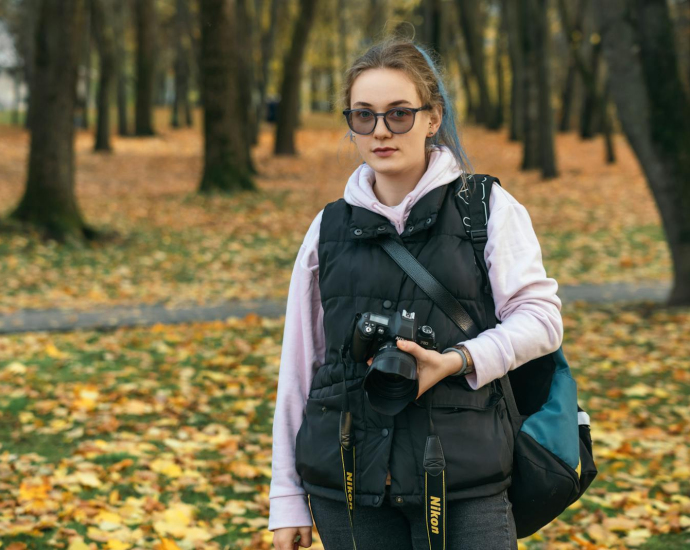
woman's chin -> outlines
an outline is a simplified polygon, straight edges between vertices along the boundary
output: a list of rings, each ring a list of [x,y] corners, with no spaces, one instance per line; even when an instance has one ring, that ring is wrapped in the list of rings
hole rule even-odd
[[[373,157],[366,161],[371,167],[375,171],[382,174],[392,174],[400,172],[401,166],[400,161],[396,159],[395,160],[390,157],[383,157],[383,158],[373,155]]]

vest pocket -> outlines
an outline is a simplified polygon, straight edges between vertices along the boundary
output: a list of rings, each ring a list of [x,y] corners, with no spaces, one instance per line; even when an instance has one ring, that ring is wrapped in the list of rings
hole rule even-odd
[[[307,398],[305,410],[306,414],[296,437],[295,462],[296,470],[302,479],[310,484],[328,488],[343,490],[343,470],[340,450],[339,431],[342,403],[342,392],[335,395],[323,398]],[[348,391],[348,397],[350,410],[356,425],[361,418],[361,389]],[[357,429],[355,433],[355,446],[361,439],[361,432]]]
[[[505,400],[501,394],[494,391],[488,386],[468,395],[458,387],[451,398],[447,394],[443,402],[434,401],[432,408],[432,418],[436,431],[440,438],[446,462],[447,491],[455,491],[503,481],[512,473],[513,453],[512,429],[510,425]],[[476,395],[484,390],[484,396]]]

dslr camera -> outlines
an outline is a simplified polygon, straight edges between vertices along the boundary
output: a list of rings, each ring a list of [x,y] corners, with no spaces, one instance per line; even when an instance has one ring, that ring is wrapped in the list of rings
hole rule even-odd
[[[413,341],[425,349],[436,350],[437,346],[434,330],[429,325],[418,326],[414,311],[409,313],[403,309],[402,313],[396,312],[389,316],[368,312],[357,315],[349,352],[352,359],[356,362],[366,362],[373,356],[373,360],[366,373],[363,384],[363,388],[372,409],[379,413],[392,416],[403,410],[408,403],[415,400],[419,389],[416,357],[397,348],[396,341],[401,339]]]

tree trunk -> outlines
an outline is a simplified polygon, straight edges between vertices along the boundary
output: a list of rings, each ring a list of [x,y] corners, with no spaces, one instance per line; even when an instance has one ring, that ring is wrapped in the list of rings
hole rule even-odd
[[[128,136],[129,132],[127,94],[127,79],[125,71],[126,61],[125,39],[126,19],[127,19],[126,2],[115,1],[113,12],[114,12],[113,25],[115,30],[116,52],[117,105],[118,121],[118,134],[121,136]]]
[[[554,135],[554,124],[553,109],[551,103],[551,85],[549,76],[550,72],[549,62],[550,58],[550,30],[548,19],[548,0],[536,0],[535,7],[537,8],[534,14],[537,31],[537,40],[539,104],[539,134],[540,166],[543,178],[549,179],[557,177],[558,173],[556,166]]]
[[[571,55],[569,57],[567,74],[561,98],[561,107],[559,127],[559,132],[569,132],[571,128],[571,123],[573,108],[575,87],[578,74],[577,69]]]
[[[100,58],[100,66],[99,85],[97,99],[97,124],[94,151],[111,151],[110,136],[110,103],[115,71],[116,59],[114,30],[111,24],[113,18],[112,7],[112,0],[91,0],[91,15],[92,27]]]
[[[505,75],[503,65],[503,59],[505,52],[505,44],[507,27],[506,24],[506,13],[502,10],[500,16],[500,22],[497,28],[495,55],[495,67],[497,87],[497,123],[500,128],[504,125],[505,102]]]
[[[476,105],[471,83],[470,78],[471,69],[465,61],[465,59],[461,51],[457,59],[462,84],[466,100],[466,111],[465,116],[466,120],[471,121],[478,124],[480,119],[479,107]]]
[[[387,8],[387,0],[369,0],[368,20],[366,22],[367,27],[364,39],[364,43],[369,45],[379,40],[383,37],[383,31],[386,20]],[[305,0],[300,0],[303,5]]]
[[[248,148],[245,143],[248,135],[238,122],[243,120],[237,83],[239,66],[237,58],[237,47],[232,38],[236,36],[235,22],[236,8],[234,1],[222,0],[200,0],[201,28],[201,77],[204,111],[204,168],[199,192],[208,193],[217,191],[230,192],[255,189],[250,173],[249,160],[247,156]]]
[[[540,168],[539,107],[539,75],[538,32],[535,10],[539,8],[535,5],[536,0],[519,0],[521,36],[524,60],[523,131],[523,156],[522,169],[527,170]]]
[[[679,74],[671,24],[666,0],[608,0],[596,3],[602,32],[604,54],[608,65],[610,88],[622,127],[643,168],[659,210],[670,248],[674,267],[674,282],[668,304],[675,306],[690,306],[690,186],[690,104],[684,92]]]
[[[471,70],[468,66],[466,50],[463,43],[464,39],[461,33],[457,32],[457,28],[456,23],[460,17],[457,13],[459,7],[454,3],[449,3],[446,5],[447,13],[445,23],[447,30],[449,46],[449,54],[448,59],[453,58],[457,64],[459,79],[458,89],[462,91],[462,95],[464,102],[465,111],[463,116],[458,118],[465,123],[476,122],[478,117],[477,108],[469,76]]]
[[[246,154],[249,170],[256,175],[257,172],[251,160],[250,149],[252,143],[258,141],[258,125],[255,108],[256,88],[254,53],[254,38],[252,30],[253,21],[247,10],[246,0],[236,0],[236,11],[235,16],[237,21],[236,30],[236,47],[235,54],[239,63],[239,73],[243,77],[236,79],[239,89],[242,120],[242,126],[248,137],[242,141],[247,149]]]
[[[337,9],[339,16],[338,30],[339,52],[339,74],[343,75],[346,69],[349,57],[347,40],[348,34],[348,7],[349,5],[348,0],[337,0]]]
[[[601,43],[597,41],[591,47],[590,62],[589,64],[591,77],[590,84],[586,89],[582,108],[580,129],[582,139],[589,139],[594,137],[599,132],[600,122],[600,107],[601,103],[599,90],[601,69],[600,65],[601,57]]]
[[[512,77],[511,82],[511,119],[509,133],[510,141],[522,141],[524,137],[524,131],[525,115],[524,111],[525,103],[525,80],[523,40],[520,13],[520,3],[512,0],[503,0],[502,8],[505,14]]]
[[[561,116],[559,126],[560,132],[566,132],[570,131],[571,126],[573,102],[578,72],[577,62],[574,53],[579,51],[581,47],[583,34],[583,20],[587,5],[589,0],[576,0],[577,5],[575,18],[572,20],[566,0],[558,0],[558,4],[561,23],[569,45],[569,49],[568,70],[562,95],[562,103]]]
[[[609,110],[610,82],[607,78],[605,87],[601,99],[602,126],[602,130],[604,134],[606,161],[607,164],[614,164],[616,161],[615,149],[613,141],[613,126]]]
[[[283,68],[283,79],[281,89],[281,99],[277,117],[275,147],[274,154],[279,155],[295,155],[294,135],[299,121],[300,94],[301,76],[303,61],[309,34],[315,18],[317,0],[300,0],[300,11],[294,29],[290,49],[284,59]]]
[[[13,69],[11,73],[12,75],[14,87],[14,107],[12,113],[12,124],[16,126],[20,124],[21,91],[21,85],[22,81],[21,74],[21,69]]]
[[[478,122],[490,129],[498,129],[495,105],[493,105],[490,97],[483,43],[483,25],[480,14],[480,4],[475,0],[456,0],[460,17],[460,23],[473,74],[476,79],[479,90],[479,112],[480,118]]]
[[[21,4],[21,24],[24,32],[21,35],[20,47],[24,61],[24,79],[26,83],[27,89],[26,114],[24,124],[27,130],[31,128],[32,108],[31,96],[34,89],[36,36],[36,30],[38,22],[39,0],[24,0]]]
[[[280,0],[270,0],[270,21],[265,33],[261,37],[261,77],[259,86],[260,106],[261,120],[265,120],[265,113],[266,97],[270,73],[270,65],[273,60],[277,30],[279,26],[279,15]]]
[[[82,115],[79,121],[81,128],[86,129],[90,128],[89,119],[89,109],[91,102],[91,67],[92,63],[91,54],[91,7],[89,2],[85,2],[85,20],[83,36],[83,53],[84,69],[83,92],[83,96],[77,98],[80,105]]]
[[[135,136],[154,136],[153,113],[154,88],[156,75],[155,64],[155,0],[134,0],[135,12],[137,44],[135,126]]]
[[[419,30],[419,41],[423,44],[442,56],[441,31],[441,4],[439,0],[422,0],[417,9],[418,16],[422,18],[422,24]]]
[[[176,54],[175,61],[175,88],[174,101],[171,116],[171,126],[178,129],[182,124],[180,121],[181,116],[185,116],[185,124],[190,126],[189,121],[191,110],[189,99],[189,82],[190,68],[191,42],[187,33],[189,14],[187,0],[176,0],[175,27]]]
[[[24,195],[12,217],[38,226],[45,230],[48,236],[60,240],[70,237],[90,236],[90,231],[86,229],[74,195],[74,138],[73,120],[76,97],[77,68],[82,50],[82,34],[84,22],[84,0],[42,0],[38,5],[39,10],[36,37],[35,83],[32,100],[34,112],[31,123],[31,141],[28,165],[27,183]]]

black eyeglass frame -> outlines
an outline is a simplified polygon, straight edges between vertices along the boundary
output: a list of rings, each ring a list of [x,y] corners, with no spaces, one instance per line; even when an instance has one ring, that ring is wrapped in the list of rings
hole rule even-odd
[[[408,133],[414,126],[417,112],[431,109],[431,105],[428,104],[419,108],[413,108],[401,106],[392,108],[383,113],[376,113],[370,109],[365,108],[355,109],[347,109],[342,111],[351,130],[358,135],[371,135],[375,130],[379,116],[383,116],[384,123],[390,132],[397,135]],[[386,115],[391,112],[397,110],[404,110],[411,111],[413,115],[413,119],[409,129],[404,132],[396,132],[391,129],[386,118]],[[368,111],[374,115],[375,122],[371,131],[367,133],[357,132],[352,126],[350,118],[348,115],[354,112],[360,112],[362,111]]]

